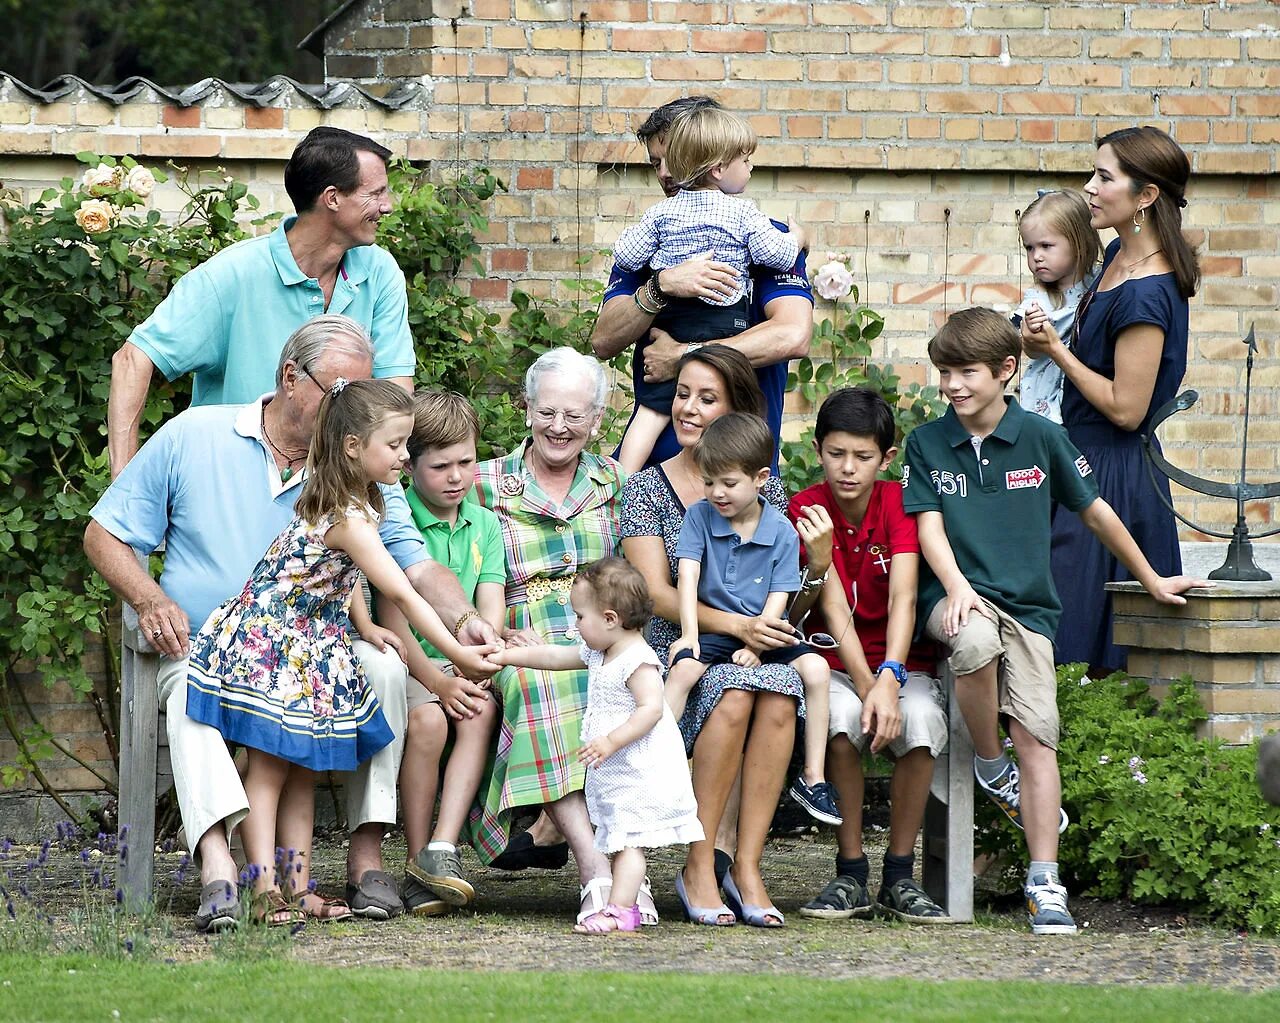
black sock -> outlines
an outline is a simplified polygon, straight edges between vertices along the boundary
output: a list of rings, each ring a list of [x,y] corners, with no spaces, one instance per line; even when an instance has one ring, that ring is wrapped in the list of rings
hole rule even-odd
[[[886,853],[884,857],[882,874],[883,886],[887,888],[903,879],[909,879],[913,876],[914,862],[914,853],[902,856]]]
[[[836,872],[838,876],[851,877],[863,886],[867,885],[869,874],[869,864],[866,856],[864,855],[856,859],[844,859],[837,855],[836,860]]]

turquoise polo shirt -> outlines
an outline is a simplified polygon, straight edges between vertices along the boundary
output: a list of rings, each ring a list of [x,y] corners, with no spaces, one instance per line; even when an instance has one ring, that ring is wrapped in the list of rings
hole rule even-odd
[[[1091,465],[1071,443],[1064,427],[1022,409],[1015,400],[1006,396],[1006,410],[994,431],[975,449],[972,436],[950,407],[941,419],[919,426],[908,435],[904,460],[904,508],[907,513],[942,512],[947,537],[960,570],[976,592],[996,604],[1030,630],[1053,639],[1062,609],[1050,571],[1050,518],[1054,501],[1077,513],[1099,497]],[[921,572],[918,624],[922,625],[946,592],[927,564]]]
[[[343,257],[328,310],[319,283],[299,270],[286,236],[298,217],[286,218],[273,233],[235,243],[180,278],[166,298],[128,338],[170,379],[194,373],[192,405],[243,404],[274,388],[279,355],[291,334],[306,321],[325,313],[346,315],[368,330],[374,343],[373,377],[414,376],[415,358],[408,322],[405,277],[391,255],[379,246],[350,248]]]
[[[495,513],[468,500],[459,507],[456,525],[451,526],[437,517],[424,503],[410,484],[404,490],[412,519],[431,558],[449,568],[457,578],[467,600],[473,603],[477,586],[481,583],[493,583],[506,587],[505,550],[500,522]],[[414,631],[428,657],[447,660],[445,655]]]
[[[244,406],[209,406],[187,410],[170,420],[146,442],[92,509],[89,515],[116,538],[145,554],[166,543],[160,586],[187,614],[193,634],[214,608],[241,590],[274,538],[290,523],[304,472],[284,483],[260,433],[262,399]],[[385,511],[379,530],[385,546],[403,570],[429,558],[399,486],[382,486]]]
[[[758,498],[761,508],[761,518],[751,539],[744,541],[727,520],[703,499],[689,507],[677,541],[676,556],[701,562],[698,596],[700,602],[714,609],[755,617],[761,614],[768,595],[774,592],[795,593],[800,587],[799,538],[794,527],[782,513],[762,498]]]

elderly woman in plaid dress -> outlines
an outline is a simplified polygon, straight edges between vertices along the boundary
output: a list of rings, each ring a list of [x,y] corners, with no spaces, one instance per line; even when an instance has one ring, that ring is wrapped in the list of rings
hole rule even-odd
[[[532,435],[511,454],[478,465],[475,493],[479,503],[494,510],[502,525],[507,565],[507,643],[577,642],[569,634],[575,620],[568,596],[578,568],[619,551],[622,472],[616,461],[583,450],[597,436],[608,388],[601,364],[569,348],[556,348],[537,359],[526,374],[527,423]],[[495,677],[503,715],[495,753],[471,816],[472,843],[482,861],[504,869],[564,866],[571,848],[577,863],[587,912],[603,908],[610,871],[608,859],[595,850],[583,792],[585,769],[577,757],[587,690],[587,671],[559,672],[510,667]],[[542,806],[546,811],[529,831],[510,838],[511,811],[521,806]]]

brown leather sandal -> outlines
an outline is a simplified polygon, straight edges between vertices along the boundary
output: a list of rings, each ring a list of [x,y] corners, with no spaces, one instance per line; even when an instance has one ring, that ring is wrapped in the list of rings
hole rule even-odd
[[[256,923],[271,927],[290,926],[306,922],[306,915],[303,910],[290,903],[278,889],[255,893],[252,899],[251,919]]]
[[[354,919],[355,915],[346,901],[340,898],[323,896],[316,892],[305,892],[298,898],[298,905],[307,918],[323,923],[337,922]]]

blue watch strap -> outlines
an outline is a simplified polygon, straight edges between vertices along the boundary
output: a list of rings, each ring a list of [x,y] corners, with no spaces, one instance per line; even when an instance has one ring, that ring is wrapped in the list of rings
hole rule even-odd
[[[889,669],[897,680],[900,687],[905,686],[908,677],[907,670],[904,664],[898,661],[886,660],[876,669],[877,678],[884,669]]]

